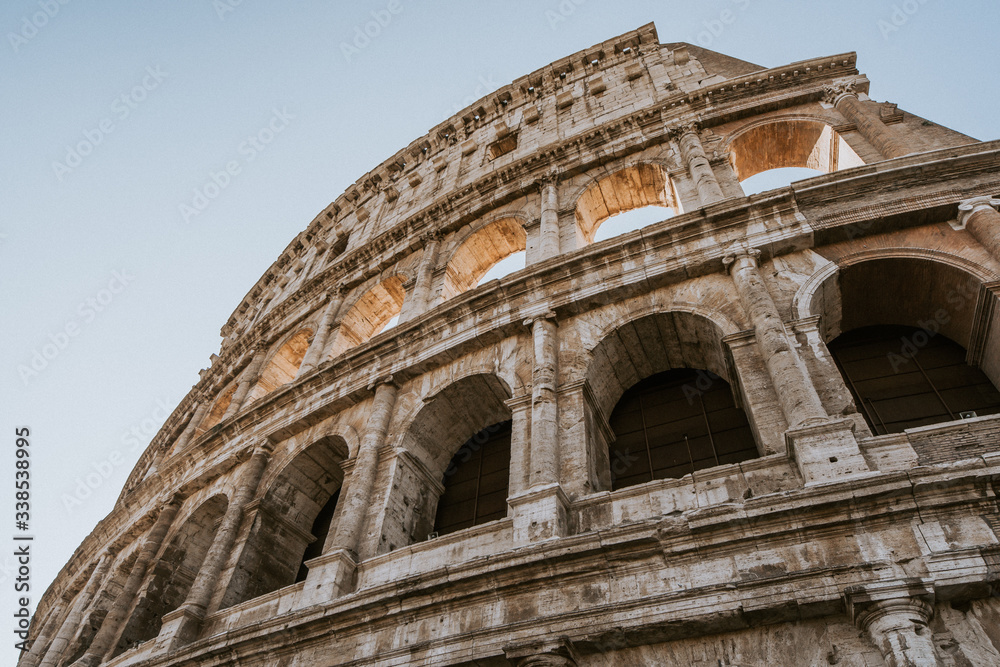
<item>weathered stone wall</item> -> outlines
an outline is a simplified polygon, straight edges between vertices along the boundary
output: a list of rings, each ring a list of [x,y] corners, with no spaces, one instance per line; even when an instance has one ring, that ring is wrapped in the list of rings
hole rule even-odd
[[[995,482],[1000,472],[1000,419],[983,416],[873,437],[826,345],[845,330],[876,323],[915,325],[938,316],[940,332],[966,347],[969,361],[1000,385],[999,214],[995,212],[1000,144],[979,142],[868,98],[868,82],[849,53],[768,69],[683,44],[659,44],[651,24],[558,61],[470,106],[362,177],[294,239],[223,326],[224,346],[142,456],[115,509],[80,547],[39,604],[24,665],[370,665],[698,664],[994,665],[1000,652]],[[612,491],[629,460],[610,457],[610,415],[626,389],[656,373],[684,366],[724,378],[750,423],[759,457]],[[477,431],[506,419],[512,422],[507,517],[429,540],[449,461]],[[744,198],[740,179],[776,166],[811,166],[830,173],[768,193]],[[667,206],[662,222],[595,244],[593,231],[612,214],[647,205]],[[489,264],[524,249],[526,269],[474,288]],[[339,498],[325,539],[313,534],[315,518],[335,492]],[[309,544],[323,541],[304,582],[293,583]],[[98,586],[87,583],[104,561],[112,574]],[[378,333],[397,314],[399,325]]]

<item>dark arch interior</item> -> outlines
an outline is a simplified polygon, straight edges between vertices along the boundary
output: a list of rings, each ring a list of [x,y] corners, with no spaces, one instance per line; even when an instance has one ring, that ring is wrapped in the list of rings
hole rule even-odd
[[[444,492],[439,499],[433,531],[439,534],[446,534],[506,517],[507,510],[512,422],[508,420],[485,428],[466,441],[452,459],[443,476]]]
[[[694,471],[719,465],[733,463],[757,457],[758,453],[753,434],[744,411],[736,405],[729,383],[709,371],[681,368],[655,374],[635,384],[624,393],[612,413],[609,421],[616,438],[609,448],[613,490],[658,479],[679,478]]]
[[[294,583],[304,581],[308,573],[306,562],[321,555],[330,530],[340,493],[341,488],[337,488],[320,510],[312,524],[311,533],[315,539],[308,544],[302,556],[297,574]]]
[[[841,335],[829,344],[829,348],[860,410],[875,434],[898,433],[910,428],[977,415],[1000,413],[1000,393],[982,371],[967,364],[965,349],[941,333],[909,326],[879,325],[857,328]]]

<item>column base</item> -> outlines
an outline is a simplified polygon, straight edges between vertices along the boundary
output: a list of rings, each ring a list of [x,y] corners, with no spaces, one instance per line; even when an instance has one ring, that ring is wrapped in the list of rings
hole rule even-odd
[[[162,616],[162,625],[156,641],[155,653],[166,653],[174,650],[197,639],[199,635],[205,616],[204,610],[183,606]]]
[[[785,435],[789,456],[795,461],[807,487],[820,484],[839,482],[879,474],[870,469],[861,452],[854,434],[854,422],[848,418],[830,419],[786,430]]]
[[[515,546],[522,546],[532,543],[565,536],[568,532],[568,515],[569,499],[558,483],[530,489],[521,495],[509,498],[508,503],[513,511],[513,541]]]
[[[356,582],[357,562],[352,554],[344,549],[337,549],[306,562],[308,573],[298,600],[298,609],[325,602],[353,592]]]

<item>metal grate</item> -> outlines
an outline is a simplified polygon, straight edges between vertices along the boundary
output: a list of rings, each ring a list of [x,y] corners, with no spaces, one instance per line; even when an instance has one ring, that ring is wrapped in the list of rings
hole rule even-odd
[[[464,443],[447,468],[443,480],[445,490],[438,502],[434,531],[441,535],[502,518],[507,515],[507,501],[509,477],[512,422],[506,421],[491,426],[481,431]]]
[[[932,334],[926,330],[903,326],[872,326],[857,329],[841,335],[829,344],[830,351],[858,407],[875,434],[899,433],[908,428],[960,419],[963,412],[973,412],[979,415],[1000,413],[1000,394],[982,371],[965,363],[965,349],[941,334]]]
[[[609,420],[616,439],[609,449],[613,490],[658,479],[679,478],[696,470],[755,458],[759,455],[754,438],[745,414],[735,403],[730,386],[725,380],[709,372],[690,369],[675,369],[648,377],[626,391],[616,406]]]

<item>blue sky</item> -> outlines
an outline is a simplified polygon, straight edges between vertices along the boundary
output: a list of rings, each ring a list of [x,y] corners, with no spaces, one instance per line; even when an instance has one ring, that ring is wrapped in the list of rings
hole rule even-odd
[[[11,517],[0,532],[3,543],[13,536],[14,426],[32,428],[33,604],[82,539],[111,508],[133,464],[166,415],[189,390],[220,345],[219,330],[240,300],[297,232],[361,175],[474,99],[559,58],[655,20],[661,42],[688,41],[768,67],[853,50],[876,98],[983,140],[999,138],[998,89],[991,82],[998,60],[995,34],[1000,8],[994,1],[947,3],[938,0],[814,2],[723,0],[700,2],[603,2],[596,0],[421,2],[416,0],[276,3],[262,0],[108,1],[11,0],[0,5],[0,75],[5,90],[0,138],[0,310],[3,314],[0,396],[2,403],[0,516]],[[229,162],[239,169],[196,216],[183,212]],[[0,555],[0,618],[13,609],[13,559]],[[385,25],[363,48],[347,49],[365,23],[381,17]],[[51,357],[37,374],[18,372],[45,350]],[[247,140],[270,126],[273,140],[255,146]],[[82,142],[93,146],[84,156],[69,150]]]

